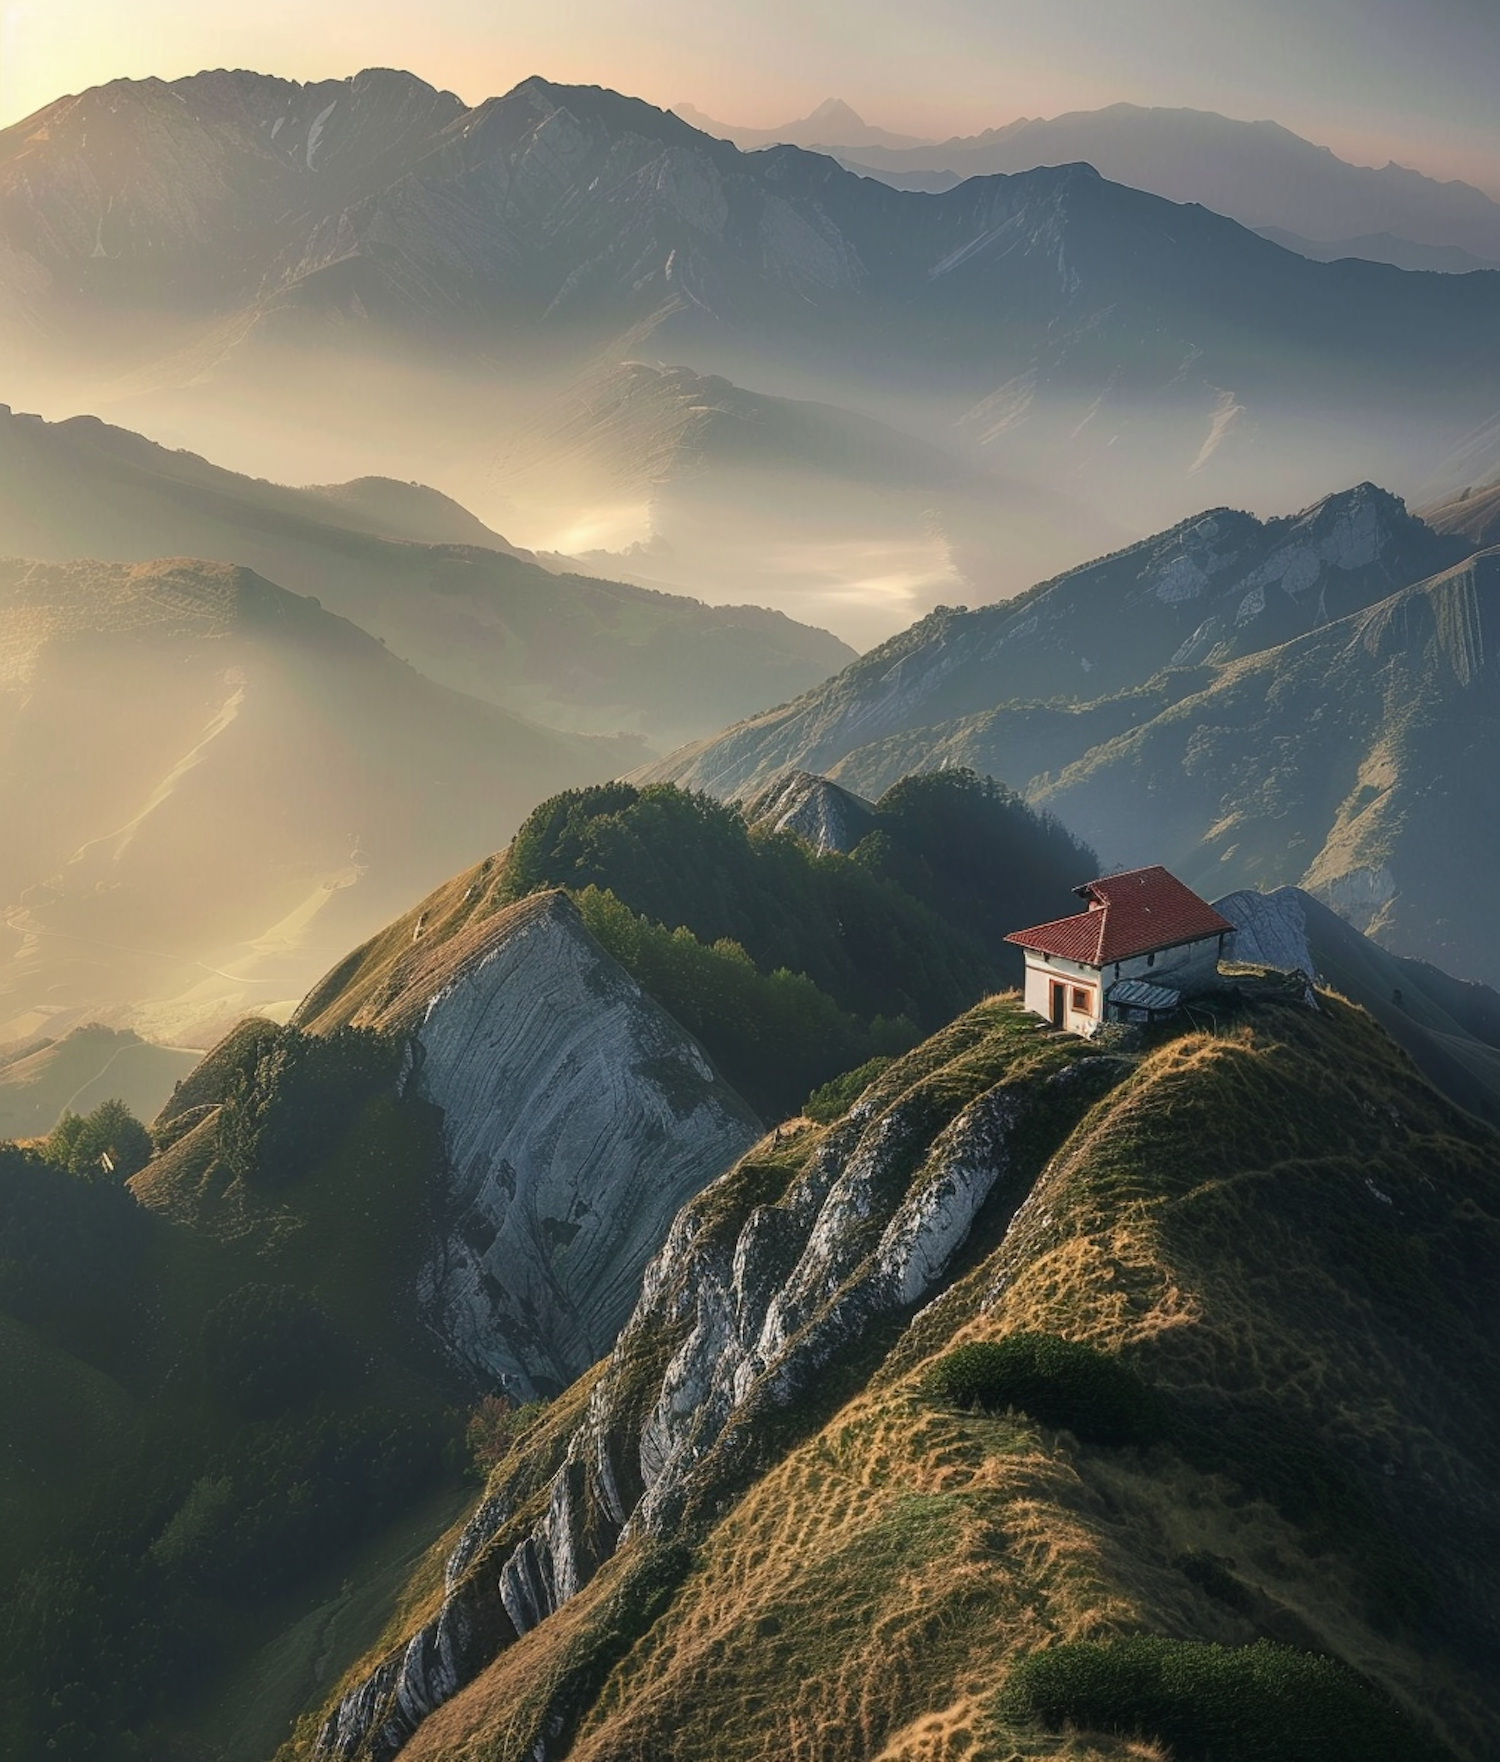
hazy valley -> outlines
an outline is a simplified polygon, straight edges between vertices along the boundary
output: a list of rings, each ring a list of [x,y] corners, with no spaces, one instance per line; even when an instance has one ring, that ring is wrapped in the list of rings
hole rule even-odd
[[[1273,509],[1366,477],[1425,500],[1494,476],[1500,383],[1490,365],[1500,283],[1487,276],[1406,275],[1362,261],[1314,264],[1213,213],[1109,182],[1079,162],[983,176],[936,195],[897,191],[797,147],[745,153],[616,93],[530,81],[473,109],[409,76],[379,70],[316,87],[223,71],[176,83],[122,82],[70,99],[0,135],[0,310],[18,399],[57,416],[88,410],[267,477],[420,475],[531,549],[609,553],[599,566],[727,601],[775,590],[779,608],[827,624],[866,643],[939,602],[1011,591],[1217,499]],[[631,362],[729,379],[687,405],[692,438],[683,457],[683,405],[627,382],[624,431],[617,369]],[[702,528],[728,522],[736,543],[705,546]],[[88,142],[107,148],[111,182],[96,179]]]

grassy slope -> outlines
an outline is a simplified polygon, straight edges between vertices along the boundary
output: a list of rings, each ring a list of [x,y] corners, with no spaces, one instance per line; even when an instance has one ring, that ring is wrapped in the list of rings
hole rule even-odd
[[[370,480],[318,489],[295,489],[236,474],[87,417],[53,425],[0,413],[0,553],[51,559],[193,556],[246,565],[356,621],[440,683],[560,726],[597,731],[649,725],[673,742],[806,688],[853,659],[853,651],[832,635],[755,606],[705,606],[697,600],[573,574],[552,574],[508,545],[455,503],[419,486]]]
[[[1214,1033],[1180,1032],[1148,1050],[1129,1079],[1077,1123],[1007,1236],[909,1325],[872,1376],[706,1528],[689,1574],[661,1614],[588,1691],[572,1758],[819,1757],[915,1762],[1030,1756],[1149,1754],[1112,1739],[1065,1740],[1003,1724],[995,1699],[1014,1660],[1058,1640],[1139,1631],[1243,1643],[1260,1634],[1337,1652],[1477,1762],[1500,1740],[1495,1563],[1500,1516],[1488,1466],[1499,1442],[1500,1142],[1438,1098],[1364,1013],[1326,993],[1317,1015],[1271,992]],[[1102,1449],[1019,1418],[948,1411],[923,1390],[924,1367],[952,1342],[1046,1328],[1125,1352],[1170,1398],[1173,1434],[1147,1451]],[[642,1552],[628,1545],[592,1585],[424,1725],[404,1754],[413,1762],[497,1762],[523,1752],[554,1695],[618,1626]],[[1221,1564],[1209,1590],[1186,1557],[1207,1553]]]
[[[65,1111],[88,1113],[106,1099],[119,1096],[139,1118],[150,1118],[165,1102],[173,1086],[191,1072],[200,1056],[197,1052],[151,1044],[130,1033],[97,1026],[85,1026],[28,1050],[23,1047],[0,1063],[0,1139],[22,1139],[46,1135]]]
[[[133,1571],[198,1476],[265,1442],[266,1425],[245,1420],[220,1401],[203,1365],[203,1319],[227,1294],[246,1284],[294,1285],[331,1316],[350,1356],[335,1386],[319,1390],[313,1409],[294,1409],[285,1423],[408,1424],[452,1432],[467,1392],[444,1366],[416,1313],[413,1287],[422,1241],[434,1123],[427,1110],[382,1095],[366,1103],[321,1165],[293,1185],[259,1189],[234,1181],[217,1159],[213,1110],[237,1045],[253,1039],[253,1022],[193,1074],[178,1093],[189,1128],[135,1180],[136,1196],[152,1215],[145,1254],[133,1278],[129,1323],[94,1364],[7,1314],[0,1316],[0,1396],[9,1414],[25,1417],[0,1440],[0,1581],[68,1554],[78,1536],[107,1535],[122,1567]],[[201,1602],[207,1656],[184,1675],[166,1671],[146,1736],[147,1751],[203,1762],[259,1762],[281,1741],[301,1707],[378,1636],[420,1559],[471,1507],[476,1491],[447,1469],[433,1472],[347,1542],[301,1569],[290,1560],[270,1593],[210,1591]],[[45,1740],[47,1709],[24,1707],[15,1741]],[[307,1489],[284,1483],[257,1490],[294,1506]],[[22,1757],[5,1736],[0,1755]]]

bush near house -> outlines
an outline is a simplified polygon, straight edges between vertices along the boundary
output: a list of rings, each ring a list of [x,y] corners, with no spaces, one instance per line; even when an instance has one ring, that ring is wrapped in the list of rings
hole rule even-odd
[[[995,1341],[975,1342],[960,1347],[940,1358],[930,1375],[930,1388],[941,1398],[963,1407],[981,1407],[997,1411],[1014,1409],[1043,1424],[1068,1429],[1085,1442],[1109,1445],[1146,1444],[1162,1436],[1166,1417],[1160,1396],[1119,1358],[1085,1344],[1047,1333],[1019,1332]]]
[[[1262,1641],[1239,1648],[1145,1636],[1106,1641],[1066,1643],[1027,1657],[1014,1669],[999,1699],[1000,1711],[1011,1718],[1034,1719],[1049,1727],[1115,1733],[1165,1744],[1178,1762],[1388,1762],[1439,1762],[1448,1753],[1416,1730],[1403,1713],[1337,1660]]]

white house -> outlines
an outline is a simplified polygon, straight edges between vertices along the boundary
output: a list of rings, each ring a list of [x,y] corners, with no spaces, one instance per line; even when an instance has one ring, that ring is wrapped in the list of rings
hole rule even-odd
[[[1106,1020],[1148,1022],[1172,1013],[1186,996],[1214,988],[1221,956],[1235,926],[1162,867],[1152,866],[1098,879],[1074,890],[1089,903],[1085,911],[1008,936],[1026,953],[1025,1005],[1060,1028],[1089,1036]]]

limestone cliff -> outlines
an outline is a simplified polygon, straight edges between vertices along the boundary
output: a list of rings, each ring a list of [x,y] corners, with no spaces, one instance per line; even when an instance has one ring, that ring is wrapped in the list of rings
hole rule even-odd
[[[408,1052],[403,1084],[442,1109],[445,1158],[434,1250],[421,1279],[423,1304],[442,1339],[484,1382],[498,1382],[520,1397],[561,1389],[609,1349],[635,1298],[642,1269],[681,1205],[730,1165],[760,1132],[754,1117],[694,1042],[594,940],[565,896],[548,893],[468,926],[430,949],[420,937],[388,978],[384,999],[357,1017],[362,1023],[405,1034]]]
[[[646,1271],[638,1305],[605,1364],[535,1518],[502,1490],[482,1502],[449,1561],[441,1609],[405,1646],[344,1695],[324,1722],[317,1754],[388,1762],[426,1717],[518,1638],[547,1620],[583,1588],[624,1541],[665,1542],[681,1534],[733,1484],[746,1448],[783,1413],[813,1397],[821,1374],[942,1287],[983,1211],[990,1230],[1002,1226],[1027,1197],[1041,1148],[1130,1070],[1126,1061],[1048,1032],[1009,1001],[978,1008],[900,1065],[819,1142],[765,1145],[679,1213]]]
[[[1500,1139],[1438,1097],[1363,1012],[1329,991],[1307,1010],[1301,984],[1263,973],[1224,999],[1218,1018],[1114,1050],[1055,1034],[1007,998],[983,1004],[885,1073],[838,1123],[765,1143],[678,1214],[617,1347],[503,1460],[404,1642],[368,1657],[287,1754],[327,1762],[558,1762],[757,1762],[800,1754],[837,1762],[1021,1758],[1198,1754],[1199,1704],[1177,1686],[1146,1708],[1112,1688],[1081,1715],[1016,1699],[1035,1662],[1062,1645],[1109,1661],[1122,1638],[1145,1635],[1174,1666],[1259,1667],[1328,1676],[1326,1699],[1306,1707],[1268,1689],[1233,1689],[1234,1716],[1281,1724],[1255,1755],[1481,1761],[1500,1731],[1496,1550],[1497,1174]],[[1028,1373],[973,1410],[932,1376],[963,1345],[1004,1363],[1021,1336],[1068,1347],[1069,1372]],[[1346,1710],[1382,1737],[1366,1746],[1335,1721],[1333,1741],[1301,1743],[1300,1713]]]

